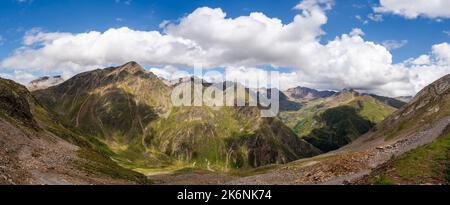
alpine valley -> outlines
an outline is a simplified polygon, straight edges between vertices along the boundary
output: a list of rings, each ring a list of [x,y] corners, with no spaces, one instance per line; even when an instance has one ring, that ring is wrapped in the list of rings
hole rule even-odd
[[[360,92],[350,88],[339,91],[321,91],[304,87],[291,88],[285,91],[245,89],[246,93],[240,97],[247,102],[258,92],[280,92],[280,112],[277,117],[267,118],[261,116],[260,107],[244,106],[219,107],[203,106],[176,106],[172,104],[171,95],[176,86],[193,86],[197,82],[192,78],[181,79],[177,82],[171,83],[146,70],[134,61],[120,66],[94,70],[78,74],[66,81],[59,76],[41,78],[31,82],[28,88],[10,80],[0,79],[0,184],[341,184],[450,184],[450,75],[445,76],[426,87],[412,99],[404,97],[393,98]],[[201,91],[212,88],[213,84],[204,81],[199,84]],[[243,85],[233,83],[233,88]],[[193,96],[200,94],[194,89]]]

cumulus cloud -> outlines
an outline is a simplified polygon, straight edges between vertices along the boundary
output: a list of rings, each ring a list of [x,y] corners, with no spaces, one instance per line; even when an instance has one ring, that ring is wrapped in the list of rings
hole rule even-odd
[[[165,66],[161,68],[158,68],[154,67],[149,69],[149,71],[162,78],[168,80],[175,80],[186,77],[190,76],[189,72],[183,71],[173,66]]]
[[[392,56],[388,50],[383,46],[363,39],[361,35],[344,34],[322,47],[316,55],[318,58],[315,64],[310,68],[311,72],[309,75],[305,75],[305,80],[310,77],[319,76],[315,82],[321,88],[332,87],[336,89],[341,88],[350,87],[361,90],[371,92],[379,92],[391,95],[395,95],[390,89],[384,89],[383,86],[392,82],[403,82],[407,81],[407,74],[406,70],[398,68],[392,65]],[[393,92],[399,89],[394,89]]]
[[[16,50],[13,56],[5,59],[1,62],[1,67],[35,71],[42,70],[59,70],[76,73],[82,71],[114,64],[118,64],[132,60],[135,60],[148,65],[162,65],[166,64],[179,65],[189,65],[197,59],[201,59],[206,54],[193,41],[168,35],[164,35],[156,31],[145,32],[132,30],[128,28],[120,28],[118,29],[110,29],[102,33],[94,31],[86,33],[75,34],[63,33],[28,33],[24,38],[24,46]]]
[[[356,15],[355,18],[357,20],[365,25],[367,25],[369,23],[368,20],[362,18],[360,15]]]
[[[435,55],[440,65],[441,64],[449,64],[450,62],[450,44],[448,43],[441,43],[443,44],[438,44],[433,46],[432,49],[433,54]]]
[[[423,55],[419,56],[419,57],[415,59],[411,59],[410,62],[414,65],[427,65],[431,63],[431,60],[429,55]]]
[[[395,65],[396,66],[403,69],[408,70],[409,74],[409,79],[414,91],[417,92],[425,86],[431,83],[441,77],[445,75],[450,73],[450,44],[446,43],[443,43],[432,46],[432,50],[430,54],[426,55],[422,55],[417,58],[408,60],[403,63]]]
[[[34,75],[28,72],[20,70],[15,70],[15,71],[7,73],[0,73],[0,77],[6,78],[9,79],[13,79],[19,82],[24,82],[22,83],[29,82],[36,79],[37,77]]]
[[[383,41],[382,44],[385,47],[389,50],[393,50],[398,49],[406,45],[408,42],[407,40],[403,40],[399,41],[395,40],[385,40],[387,41]]]
[[[450,1],[446,0],[413,0],[415,1],[407,0],[380,0],[380,6],[374,7],[374,11],[380,13],[390,13],[402,16],[409,19],[414,19],[420,16],[428,18],[450,18]]]
[[[238,82],[251,88],[264,88],[271,87],[271,81],[270,76],[272,71],[269,71],[264,69],[252,67],[245,67],[241,66],[239,67],[229,67],[225,69],[225,73],[226,79],[224,80]],[[282,90],[286,90],[303,84],[299,81],[300,79],[296,72],[281,72],[276,76],[279,82],[276,87]],[[251,73],[251,75],[248,74]]]
[[[378,22],[382,22],[384,20],[382,15],[380,14],[373,14],[371,13],[367,15],[368,18],[373,21]]]
[[[327,22],[327,18],[322,9],[329,8],[329,1],[320,0],[324,5],[312,0],[306,0],[294,8],[301,10],[301,14],[295,16],[292,22],[287,24],[283,24],[280,19],[268,17],[262,13],[255,12],[247,16],[242,16],[234,19],[226,18],[226,14],[221,9],[201,8],[198,9],[184,18],[177,24],[170,23],[165,26],[165,31],[168,35],[180,37],[192,40],[208,53],[208,59],[207,66],[214,65],[241,65],[270,64],[276,66],[288,65],[295,62],[288,62],[293,60],[299,63],[309,60],[301,53],[310,52],[309,47],[314,47],[316,43],[317,38],[324,33],[320,27]]]
[[[364,91],[393,96],[400,95],[411,95],[418,91],[426,82],[430,83],[449,70],[448,44],[440,44],[433,47],[426,63],[423,59],[412,59],[400,64],[393,64],[390,50],[394,47],[365,40],[363,30],[356,28],[324,44],[319,41],[324,32],[321,27],[328,22],[326,12],[334,5],[332,0],[304,0],[293,8],[298,12],[291,22],[284,23],[278,18],[269,17],[262,13],[256,12],[235,18],[229,18],[225,12],[219,8],[201,7],[176,22],[164,21],[161,25],[162,31],[140,31],[127,28],[113,28],[103,32],[70,33],[46,32],[35,30],[25,35],[22,47],[16,50],[14,54],[0,62],[0,69],[10,69],[29,72],[42,71],[63,73],[66,77],[82,71],[118,64],[133,60],[152,68],[151,71],[166,78],[173,77],[178,68],[192,67],[195,63],[201,63],[206,68],[225,68],[226,74],[238,77],[242,81],[242,76],[259,76],[264,71],[260,66],[270,66],[276,69],[280,67],[291,68],[292,72],[285,72],[280,75],[282,89],[299,85],[322,89],[339,90],[346,87],[350,87]]]

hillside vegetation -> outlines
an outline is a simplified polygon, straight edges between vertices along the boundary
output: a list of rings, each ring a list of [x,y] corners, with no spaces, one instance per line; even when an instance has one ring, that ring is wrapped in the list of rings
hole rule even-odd
[[[260,110],[256,107],[176,107],[172,106],[170,96],[173,87],[166,85],[152,73],[146,71],[134,61],[121,66],[93,71],[80,74],[57,86],[34,92],[34,96],[42,102],[46,108],[55,112],[71,125],[87,136],[91,136],[103,143],[113,152],[110,156],[124,166],[145,173],[150,173],[156,171],[189,168],[199,168],[217,171],[252,168],[272,164],[285,163],[302,158],[318,155],[321,151],[305,141],[299,138],[287,127],[277,119],[265,119],[260,116]],[[193,82],[189,80],[178,86],[193,86]],[[204,82],[201,86],[203,90],[213,85]],[[194,97],[200,93],[192,93]]]
[[[0,184],[63,184],[67,183],[80,184],[88,184],[93,183],[106,184],[151,183],[142,175],[122,167],[108,157],[111,152],[106,146],[95,139],[80,135],[76,130],[65,127],[64,122],[41,106],[26,88],[12,81],[0,79],[0,146],[2,151],[1,166],[0,172],[3,177]]]
[[[369,95],[362,95],[352,90],[344,90],[344,91],[328,98],[321,98],[307,102],[301,109],[294,111],[282,112],[279,117],[302,138],[325,152],[337,149],[349,143],[358,137],[367,132],[376,124],[380,122],[397,109]]]

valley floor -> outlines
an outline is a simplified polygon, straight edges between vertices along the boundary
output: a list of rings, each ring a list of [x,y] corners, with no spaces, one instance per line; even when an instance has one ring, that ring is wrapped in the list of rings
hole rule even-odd
[[[155,184],[168,185],[220,185],[225,184],[231,181],[238,179],[238,177],[223,173],[217,173],[204,170],[182,170],[172,173],[161,174],[153,175],[149,176],[149,179],[153,181]]]
[[[219,185],[223,184],[236,185],[290,185],[313,184],[343,184],[360,183],[362,179],[370,175],[373,170],[380,170],[394,156],[399,156],[408,151],[432,142],[438,138],[450,123],[450,116],[431,125],[423,127],[420,131],[406,136],[399,139],[385,140],[381,138],[373,139],[363,136],[350,145],[336,151],[310,158],[300,160],[284,165],[258,168],[253,170],[241,171],[227,174],[189,168],[164,172],[147,173],[147,177],[155,184],[172,185]],[[80,159],[77,154],[77,148],[57,138],[37,138],[12,128],[9,123],[2,121],[0,125],[0,130],[5,134],[3,140],[16,143],[4,148],[4,144],[0,139],[1,155],[0,173],[15,173],[13,174],[1,174],[0,184],[109,184],[128,184],[129,181],[112,178],[108,176],[93,175],[75,166]],[[38,146],[31,147],[26,144],[34,144]],[[15,170],[3,170],[7,168]]]

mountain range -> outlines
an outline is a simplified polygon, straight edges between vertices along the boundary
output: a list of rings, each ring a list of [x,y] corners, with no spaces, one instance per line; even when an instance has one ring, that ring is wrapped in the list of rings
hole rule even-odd
[[[338,184],[345,183],[374,184],[448,183],[448,140],[449,108],[450,76],[446,76],[425,88],[412,99],[406,97],[392,98],[371,94],[360,93],[352,89],[345,89],[341,91],[320,91],[303,87],[292,88],[282,92],[275,89],[258,90],[246,89],[244,101],[259,92],[269,93],[280,92],[280,113],[277,117],[265,118],[260,115],[261,107],[177,106],[173,105],[170,96],[176,85],[194,87],[193,77],[171,82],[165,81],[134,62],[130,62],[123,65],[81,73],[65,81],[59,76],[42,78],[32,82],[27,88],[9,80],[0,79],[0,153],[0,184],[144,184],[153,183],[212,184],[216,183],[245,184]],[[414,164],[417,156],[429,162],[426,168],[415,167],[414,174],[404,173],[408,163]],[[212,84],[204,82],[200,86],[200,91],[214,88]],[[195,89],[192,96],[201,95]],[[426,172],[430,179],[421,176]]]

